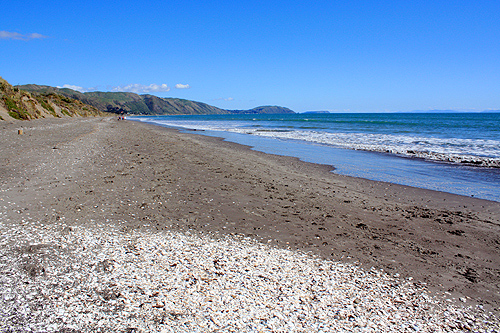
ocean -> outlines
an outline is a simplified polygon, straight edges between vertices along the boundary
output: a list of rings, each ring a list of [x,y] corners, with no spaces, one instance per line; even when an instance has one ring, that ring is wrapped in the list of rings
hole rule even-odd
[[[297,157],[304,161],[330,165],[335,168],[334,172],[339,174],[441,191],[491,200],[500,202],[500,113],[297,113],[293,114],[209,115],[142,116],[128,117],[128,119],[188,130],[195,130],[199,134],[221,137],[229,141],[251,146],[256,150],[274,154]]]

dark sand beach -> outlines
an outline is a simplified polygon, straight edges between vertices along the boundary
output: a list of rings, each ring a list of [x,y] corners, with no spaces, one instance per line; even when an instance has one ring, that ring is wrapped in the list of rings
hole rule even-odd
[[[404,279],[411,277],[416,285],[425,286],[435,295],[456,300],[457,304],[470,305],[480,304],[493,312],[500,307],[500,203],[426,190],[336,175],[329,166],[306,163],[293,158],[270,155],[254,151],[247,147],[208,137],[131,121],[118,121],[114,118],[92,119],[62,119],[0,124],[0,135],[2,139],[0,168],[2,219],[3,224],[16,224],[20,221],[40,221],[47,225],[63,221],[69,225],[114,224],[125,230],[179,230],[219,237],[227,234],[244,235],[277,247],[303,250],[330,260],[359,263],[365,269],[375,268]],[[19,135],[17,130],[22,127],[25,134]]]

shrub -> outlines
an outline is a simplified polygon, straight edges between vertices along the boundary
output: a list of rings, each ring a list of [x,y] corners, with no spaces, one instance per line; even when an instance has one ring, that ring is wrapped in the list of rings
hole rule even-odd
[[[11,117],[19,120],[22,120],[21,116],[17,111],[13,110],[8,112]]]
[[[52,113],[56,112],[55,111],[53,107],[47,102],[41,98],[39,99],[38,100],[43,108],[51,112]]]
[[[4,96],[3,99],[6,105],[8,110],[16,109],[17,107],[17,103],[13,100],[10,98],[6,96]]]
[[[72,103],[73,101],[73,100],[65,96],[59,95],[61,96],[59,96],[61,100],[67,103]]]

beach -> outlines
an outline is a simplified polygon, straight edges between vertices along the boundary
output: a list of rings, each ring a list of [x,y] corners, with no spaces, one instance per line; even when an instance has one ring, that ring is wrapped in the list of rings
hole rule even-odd
[[[2,236],[2,330],[15,326],[18,331],[36,314],[47,331],[70,329],[81,331],[121,327],[146,331],[148,327],[160,327],[166,331],[185,331],[192,325],[206,325],[206,330],[239,331],[265,330],[276,331],[316,331],[336,327],[347,330],[404,331],[492,330],[497,329],[500,304],[500,203],[468,197],[333,174],[330,166],[307,163],[294,158],[266,154],[219,139],[110,117],[104,118],[58,119],[0,124],[0,217]],[[257,313],[273,306],[277,290],[281,290],[284,305],[295,296],[298,308],[306,309],[303,318],[269,312]],[[234,309],[251,299],[239,286],[261,285],[269,291],[269,297],[260,289],[262,300],[251,302],[256,312],[248,311],[241,315]],[[72,322],[72,316],[60,309],[73,305],[88,321],[83,328]],[[175,286],[176,280],[184,289],[176,304],[166,293],[181,289]],[[236,284],[247,267],[254,282]],[[93,308],[103,313],[100,324],[84,309]],[[346,294],[337,295],[345,304],[329,300],[334,290],[347,290]],[[197,297],[197,306],[182,303],[188,294]],[[314,303],[320,308],[338,307],[335,313],[316,311]],[[332,287],[326,270],[337,280],[346,282]],[[217,292],[203,291],[203,285],[221,288]],[[141,319],[152,315],[162,317],[151,323]],[[123,317],[123,323],[108,323],[112,317]],[[324,323],[324,327],[306,326],[314,322]],[[279,323],[293,322],[295,326],[286,328]],[[82,288],[79,281],[89,283],[89,289]],[[60,281],[60,289],[47,287]],[[44,331],[33,322],[34,331]],[[170,276],[167,284],[160,273]],[[48,290],[58,297],[36,290]],[[157,301],[160,296],[170,301]],[[232,286],[232,294],[224,294]],[[211,297],[211,307],[205,305]]]
[[[296,113],[294,114],[222,115],[179,116],[175,115],[129,117],[129,119],[174,128],[193,130],[208,136],[221,137],[228,141],[250,146],[259,151],[298,158],[307,162],[334,166],[336,174],[421,188],[500,202],[498,187],[500,183],[500,113],[431,113],[427,114],[413,113],[328,113],[322,114]]]

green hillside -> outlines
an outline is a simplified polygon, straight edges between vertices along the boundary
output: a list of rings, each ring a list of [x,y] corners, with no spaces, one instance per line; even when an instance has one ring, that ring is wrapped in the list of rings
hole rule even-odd
[[[236,114],[277,113],[295,113],[289,109],[277,106],[263,106],[248,110],[225,110],[204,103],[182,99],[174,98],[162,98],[151,95],[139,95],[134,93],[124,92],[89,92],[83,93],[69,89],[30,84],[17,86],[19,88],[37,94],[56,94],[75,99],[92,106],[103,112],[109,112],[117,114],[150,115],[201,114]]]

